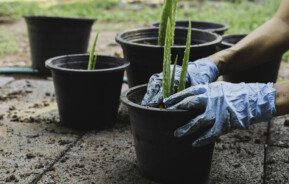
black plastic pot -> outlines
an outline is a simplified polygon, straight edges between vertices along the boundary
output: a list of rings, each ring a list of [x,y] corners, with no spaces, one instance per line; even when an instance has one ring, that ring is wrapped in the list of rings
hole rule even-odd
[[[192,28],[194,29],[198,29],[207,31],[216,33],[220,35],[223,35],[228,29],[229,28],[225,25],[217,23],[201,21],[191,21]],[[188,28],[189,26],[189,21],[187,20],[178,20],[180,21],[176,21],[176,27],[181,28]],[[155,27],[159,27],[159,24],[161,23],[153,23],[152,26]]]
[[[31,52],[32,62],[32,67],[38,70],[41,74],[45,75],[49,75],[51,74],[49,70],[45,68],[45,61],[50,58],[57,56],[68,54],[82,53],[86,53],[88,45],[90,35],[91,27],[95,20],[91,19],[73,18],[55,17],[33,16],[26,16],[25,18],[27,25]]]
[[[123,77],[125,69],[129,64],[121,59],[107,56],[98,56],[97,64],[95,70],[86,70],[88,62],[88,55],[84,54],[79,54],[77,55],[69,55],[52,58],[46,61],[46,67],[51,70],[55,89],[60,118],[61,123],[70,127],[81,129],[94,129],[109,128],[113,126],[116,122]]]
[[[157,45],[158,33],[158,28],[144,28],[142,29],[138,29],[127,31],[117,34],[116,41],[121,45],[125,59],[130,62],[130,66],[127,71],[128,81],[130,87],[136,86],[142,84],[146,84],[152,74],[158,73],[162,71],[163,57],[163,53],[164,47]],[[217,51],[217,45],[221,42],[222,38],[217,34],[199,30],[192,30],[192,38],[191,53],[190,57],[191,61],[205,57],[211,55]],[[185,49],[186,38],[188,29],[182,28],[176,28],[175,35],[175,46],[172,47],[172,59],[174,60],[178,54],[179,57],[178,64],[181,64]]]
[[[276,82],[277,80],[279,70],[282,56],[280,56],[273,59],[269,60],[263,64],[240,72],[236,72],[226,75],[223,76],[224,81],[235,83],[246,82],[259,82],[261,83]],[[246,35],[225,35],[227,36],[223,36],[223,40],[220,46],[222,51],[222,49],[227,49],[231,47],[238,42],[243,39]],[[246,60],[246,57],[242,59]]]
[[[122,94],[121,99],[124,104],[128,106],[129,110],[131,126],[134,139],[135,147],[139,168],[142,175],[152,180],[164,183],[204,183],[208,180],[210,172],[214,143],[204,147],[196,148],[192,147],[192,141],[204,132],[199,132],[198,135],[194,135],[183,138],[174,138],[174,131],[199,114],[200,112],[194,111],[168,110],[164,109],[152,108],[141,106],[140,103],[146,91],[146,85],[142,85],[130,89],[126,92]]]

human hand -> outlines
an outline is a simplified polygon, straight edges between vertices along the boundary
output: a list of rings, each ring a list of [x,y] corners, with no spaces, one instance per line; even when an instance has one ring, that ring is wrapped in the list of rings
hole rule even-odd
[[[186,78],[187,84],[187,85],[192,86],[199,84],[203,84],[213,82],[217,79],[219,73],[218,70],[217,66],[208,58],[204,58],[198,60],[194,62],[189,62],[188,65],[188,69]],[[155,107],[159,106],[163,101],[162,86],[163,75],[164,74],[160,73],[159,74],[155,74],[150,78],[145,96],[142,102],[142,105],[146,106]],[[181,75],[182,67],[177,65],[175,75],[174,86],[177,87],[179,83],[180,75]]]
[[[175,132],[175,137],[183,137],[203,129],[208,128],[210,129],[193,142],[193,146],[203,146],[216,140],[220,136],[237,129],[247,129],[252,124],[264,121],[270,120],[276,112],[275,105],[276,91],[271,83],[266,84],[254,83],[244,84],[246,83],[235,84],[224,82],[213,82],[215,83],[194,86],[186,89],[185,90],[175,94],[164,100],[165,106],[169,109],[181,109],[185,110],[202,109],[206,111],[182,127],[178,128]]]

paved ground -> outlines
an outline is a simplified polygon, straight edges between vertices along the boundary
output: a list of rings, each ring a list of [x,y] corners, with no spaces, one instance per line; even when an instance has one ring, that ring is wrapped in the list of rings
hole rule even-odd
[[[132,137],[130,130],[128,113],[124,107],[120,106],[119,119],[114,129],[96,132],[79,132],[62,127],[59,122],[54,93],[53,85],[50,80],[20,79],[0,76],[0,183],[19,183],[23,184],[30,183],[68,183],[125,184],[147,184],[154,183],[140,176],[137,166]],[[210,184],[243,184],[262,183],[266,184],[277,183],[289,183],[289,125],[284,121],[289,120],[289,116],[275,118],[271,124],[266,122],[253,126],[249,131],[236,131],[221,138],[216,145],[214,152]],[[30,64],[30,59],[25,25],[23,21],[19,21],[7,26],[11,31],[15,31],[18,35],[17,39],[21,45],[18,53],[0,58],[0,66],[15,65],[23,66]],[[119,55],[120,49],[114,42],[115,32],[104,32],[98,48],[102,53],[113,55]],[[283,63],[280,70],[279,80],[289,79],[289,64]]]
[[[73,183],[85,183],[110,184],[114,183],[127,184],[146,184],[153,183],[139,175],[137,166],[132,137],[130,131],[128,114],[124,107],[120,106],[119,120],[114,129],[96,132],[78,132],[63,127],[59,124],[52,81],[46,80],[17,80],[7,77],[0,77],[0,84],[1,88],[0,101],[0,183]],[[245,183],[249,184],[254,183],[289,183],[289,130],[288,123],[283,124],[289,117],[283,116],[275,119],[270,125],[266,122],[256,125],[247,131],[238,131],[222,137],[217,144],[214,152],[210,183]]]

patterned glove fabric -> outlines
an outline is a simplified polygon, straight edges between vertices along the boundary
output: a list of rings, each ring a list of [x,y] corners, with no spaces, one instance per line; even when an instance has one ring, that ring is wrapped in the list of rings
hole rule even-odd
[[[271,83],[266,84],[254,83],[244,84],[246,83],[235,84],[224,82],[216,82],[214,83],[194,86],[175,94],[164,100],[165,106],[169,109],[181,109],[186,110],[201,109],[205,110],[205,112],[192,120],[188,123],[175,131],[175,137],[181,137],[186,136],[204,128],[208,128],[210,129],[193,143],[193,146],[202,146],[214,141],[220,136],[230,132],[236,129],[247,129],[252,124],[270,120],[276,112],[275,105],[276,91]]]
[[[191,86],[213,82],[218,78],[219,72],[217,66],[208,58],[204,58],[193,62],[189,62],[188,67],[187,75],[186,77],[187,85]],[[162,87],[163,73],[158,73],[160,74],[155,74],[150,78],[147,89],[147,93],[146,93],[142,102],[143,107],[144,106],[157,107],[163,102]],[[178,86],[182,68],[180,67],[182,66],[176,66],[176,70],[174,84],[176,86]],[[171,68],[173,67],[172,65]]]

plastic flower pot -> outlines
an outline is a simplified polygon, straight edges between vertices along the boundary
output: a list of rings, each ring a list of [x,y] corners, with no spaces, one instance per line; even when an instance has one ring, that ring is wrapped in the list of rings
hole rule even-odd
[[[61,123],[72,128],[83,129],[99,129],[112,127],[116,123],[123,77],[125,68],[129,66],[129,64],[121,59],[107,56],[98,56],[95,70],[87,70],[88,60],[89,56],[85,54],[79,54],[75,55],[70,55],[55,57],[46,61],[46,67],[51,70],[55,89],[60,118]]]
[[[220,35],[223,35],[228,29],[229,28],[225,25],[217,23],[201,21],[191,21],[192,28],[194,29],[198,29],[207,31],[216,33]],[[179,28],[188,28],[189,26],[189,21],[187,20],[178,20],[180,21],[176,21],[176,25],[175,26]],[[159,27],[159,23],[153,23],[152,26],[155,27]]]
[[[274,58],[267,61],[263,64],[249,69],[238,72],[231,73],[223,76],[224,81],[235,83],[246,82],[258,82],[262,83],[275,82],[277,81],[278,73],[280,66],[282,56],[281,56]],[[222,50],[223,49],[227,49],[231,47],[237,43],[245,37],[247,35],[225,35],[227,36],[223,36],[223,40],[220,46]],[[247,58],[243,58],[244,60]]]
[[[209,177],[213,152],[214,148],[214,143],[203,147],[196,148],[192,147],[192,142],[205,131],[199,132],[197,134],[188,136],[184,138],[174,138],[174,132],[175,130],[185,124],[194,117],[201,113],[196,111],[170,110],[146,107],[140,105],[146,91],[146,85],[142,85],[140,86],[134,87],[123,93],[121,97],[122,102],[127,106],[129,110],[131,127],[133,136],[139,169],[142,175],[152,180],[163,183],[203,183],[207,181]]]
[[[164,47],[157,45],[158,35],[158,28],[145,28],[141,29],[130,30],[120,33],[116,35],[116,41],[121,45],[125,59],[130,62],[130,66],[127,70],[128,82],[130,87],[148,83],[150,76],[156,73],[160,73],[162,71],[163,61],[163,57]],[[191,53],[190,57],[191,61],[205,57],[211,55],[217,51],[217,47],[222,39],[219,35],[205,31],[199,30],[192,30],[192,38]],[[188,29],[184,28],[176,28],[175,33],[175,44],[172,48],[172,60],[174,61],[178,54],[178,64],[181,64],[185,49],[186,38]]]
[[[82,53],[86,53],[88,45],[90,35],[91,27],[95,20],[92,19],[74,18],[54,17],[36,16],[26,16],[25,19],[27,24],[31,53],[32,63],[32,67],[37,70],[43,75],[51,75],[50,71],[45,68],[45,61],[50,58],[57,56],[68,54]]]

